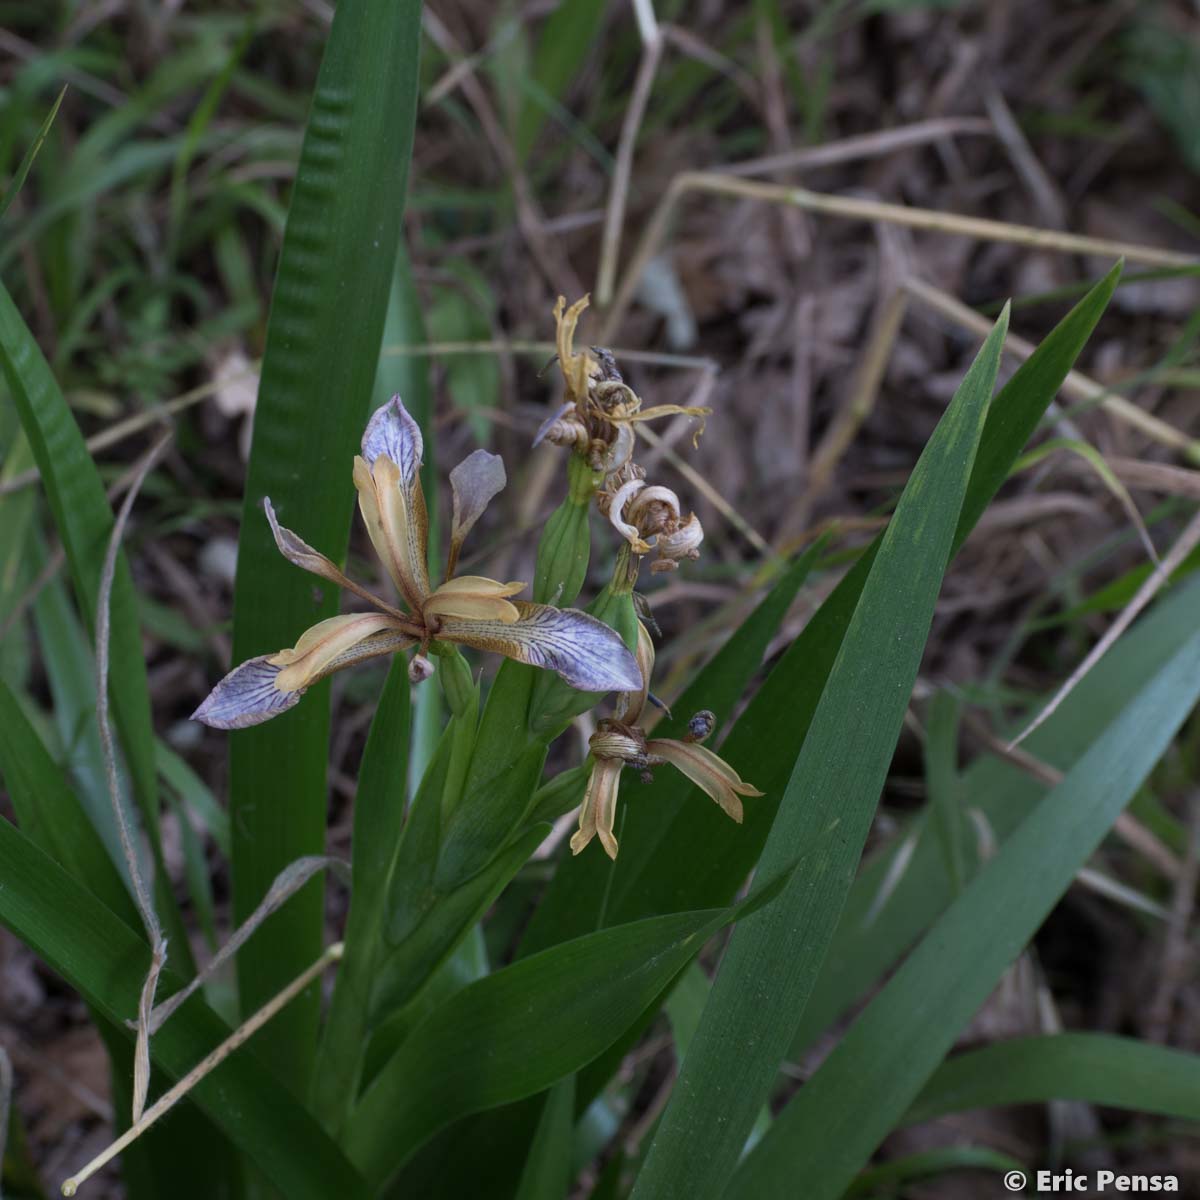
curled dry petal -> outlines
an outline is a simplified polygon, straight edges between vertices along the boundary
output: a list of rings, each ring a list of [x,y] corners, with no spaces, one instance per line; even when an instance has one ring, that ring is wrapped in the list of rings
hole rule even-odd
[[[561,405],[557,411],[543,421],[538,430],[532,443],[534,448],[540,445],[551,433],[555,425],[575,409],[575,405],[573,401],[568,400]],[[585,444],[587,439],[587,430],[581,425],[576,426],[582,433]],[[557,439],[552,438],[551,440],[557,443]]]
[[[739,796],[762,796],[762,792],[742,780],[735,770],[715,753],[696,743],[686,743],[669,739],[652,739],[647,742],[647,753],[651,760],[658,759],[671,763],[711,797],[735,822],[742,822],[742,806]]]
[[[289,562],[365,599],[381,610],[396,615],[400,615],[393,607],[343,574],[332,561],[309,545],[293,531],[280,524],[269,497],[264,499],[264,507],[278,550]]]
[[[687,559],[695,559],[699,557],[699,548],[703,540],[703,530],[699,520],[693,512],[687,520],[672,533],[659,535],[656,544],[657,556],[651,568],[652,572],[673,571],[680,560]]]
[[[580,611],[515,600],[519,620],[508,622],[444,617],[436,638],[501,654],[521,662],[556,671],[571,687],[590,692],[633,691],[641,687],[641,676],[637,661],[614,631],[598,619]]]
[[[635,477],[623,484],[612,497],[609,509],[609,521],[621,536],[628,542],[636,554],[643,555],[649,552],[651,548],[641,537],[637,528],[624,520],[624,510],[627,503],[642,489],[646,486],[644,480]]]
[[[590,356],[585,352],[574,352],[573,339],[580,316],[590,303],[590,296],[585,296],[566,309],[564,297],[559,296],[554,311],[556,326],[556,344],[559,364],[564,378],[568,398],[575,403],[587,397],[591,367]]]
[[[579,813],[579,830],[571,837],[570,846],[573,854],[578,855],[594,837],[599,836],[602,846],[612,860],[617,857],[618,843],[613,831],[622,763],[609,760],[596,760],[593,766]]]
[[[473,452],[450,473],[453,502],[451,538],[447,575],[452,577],[464,539],[487,507],[492,498],[506,486],[505,468],[500,457],[481,449]]]

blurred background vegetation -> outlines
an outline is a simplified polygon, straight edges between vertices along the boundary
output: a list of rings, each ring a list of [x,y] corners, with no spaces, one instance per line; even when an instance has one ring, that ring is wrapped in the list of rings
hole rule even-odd
[[[1200,16],[1184,1],[1039,3],[660,0],[656,72],[645,69],[646,10],[604,0],[448,1],[425,6],[421,98],[404,231],[417,301],[390,323],[384,345],[406,390],[432,389],[438,458],[450,464],[480,443],[505,455],[511,484],[490,513],[492,574],[529,579],[535,530],[557,503],[558,451],[529,444],[558,394],[545,365],[554,297],[592,291],[606,257],[625,264],[680,172],[735,169],[740,176],[1188,252],[1200,249]],[[176,424],[173,448],[148,484],[129,537],[172,810],[165,823],[173,880],[211,946],[229,923],[222,812],[224,741],[185,720],[229,661],[229,618],[245,460],[271,289],[307,107],[332,12],[325,0],[254,4],[90,0],[36,4],[0,0],[0,180],[9,182],[65,85],[66,93],[30,174],[0,223],[0,272],[51,363],[114,489],[163,420]],[[788,642],[838,578],[838,553],[862,544],[880,526],[978,342],[945,298],[992,316],[1013,295],[1013,332],[1036,342],[1111,260],[802,213],[746,197],[685,194],[608,344],[647,402],[712,405],[709,433],[694,451],[680,421],[644,459],[696,507],[707,534],[702,562],[647,585],[664,640],[665,694],[737,624],[784,556],[834,527],[834,554],[780,631]],[[1149,271],[1135,263],[1079,366],[1093,382],[1160,419],[1155,431],[1087,402],[1069,415],[1069,433],[1103,454],[1119,483],[1080,454],[1053,453],[1011,482],[947,578],[922,674],[993,714],[1062,680],[1147,572],[1134,505],[1159,548],[1197,476],[1141,475],[1129,463],[1193,467],[1200,430],[1200,290],[1189,271]],[[1041,1028],[1050,994],[1058,1021],[1200,1048],[1200,990],[1185,972],[1169,1019],[1143,1002],[1163,984],[1164,902],[1152,861],[1125,847],[1107,865],[1123,897],[1076,889],[1039,938],[1037,960],[989,1003],[967,1041]],[[71,608],[12,404],[0,405],[0,669],[89,802],[104,809],[87,641]],[[109,1138],[104,1053],[77,1000],[8,934],[0,934],[0,1037],[13,1055],[30,1159],[51,1179]],[[1013,1110],[973,1137],[1026,1161],[1054,1137],[1196,1176],[1200,1144],[1192,1132],[1073,1111]],[[330,848],[346,849],[355,764],[380,676],[367,670],[339,681],[331,771]],[[642,1137],[671,1072],[670,1041],[650,1035],[626,1071],[625,1137]],[[1185,762],[1144,817],[1160,845],[1194,868],[1196,810]],[[876,827],[884,836],[924,796],[919,739],[905,735]],[[604,234],[625,126],[632,155],[616,244]],[[949,1175],[904,1194],[938,1197],[985,1196]],[[897,1134],[883,1154],[915,1151],[956,1130]],[[629,126],[640,82],[651,88],[641,121]],[[499,961],[514,929],[488,929]]]

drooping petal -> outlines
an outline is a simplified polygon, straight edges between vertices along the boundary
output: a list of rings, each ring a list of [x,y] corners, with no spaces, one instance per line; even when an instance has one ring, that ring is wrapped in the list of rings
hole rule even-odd
[[[463,542],[471,529],[486,509],[491,499],[506,486],[506,475],[503,463],[500,457],[481,449],[475,451],[450,472],[453,514],[447,576],[453,576]]]
[[[399,641],[406,645],[414,641],[395,618],[383,613],[372,612],[340,615],[322,621],[305,631],[295,646],[269,657],[267,662],[281,668],[274,685],[281,691],[301,691],[338,668],[361,659],[357,657],[347,660],[344,656],[367,638],[384,630],[393,631],[399,635]]]
[[[288,710],[298,702],[302,693],[298,691],[285,692],[277,689],[276,680],[282,668],[268,662],[269,656],[261,656],[242,663],[223,678],[190,718],[216,729],[231,730],[249,727],[262,723]]]
[[[613,831],[620,778],[621,766],[619,762],[601,759],[594,762],[579,814],[579,828],[569,841],[573,855],[579,854],[594,836],[598,836],[605,851],[614,861],[618,851],[618,843]]]
[[[705,747],[695,743],[686,743],[669,739],[650,739],[647,743],[647,753],[653,762],[656,757],[672,764],[709,795],[736,822],[741,823],[743,812],[739,796],[762,796],[762,792],[742,780],[733,767]]]
[[[641,673],[636,660],[615,632],[601,621],[581,611],[515,600],[520,619],[511,624],[453,618],[444,618],[436,638],[502,654],[519,661],[555,671],[571,686],[584,691],[598,692],[639,690],[642,683]]]
[[[398,467],[406,488],[419,473],[423,455],[423,439],[419,425],[406,410],[399,395],[395,395],[372,415],[365,429],[361,444],[362,455],[368,466],[373,468],[379,456],[384,455]]]
[[[398,615],[397,610],[343,574],[332,561],[309,545],[293,531],[280,524],[269,497],[264,499],[264,507],[278,550],[289,562],[363,598],[382,611]]]

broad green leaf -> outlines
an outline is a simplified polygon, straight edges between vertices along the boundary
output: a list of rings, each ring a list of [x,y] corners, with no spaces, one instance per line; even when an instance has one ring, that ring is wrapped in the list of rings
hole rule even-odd
[[[0,681],[0,771],[23,833],[69,872],[124,921],[137,927],[140,920],[124,881],[77,798],[7,686]]]
[[[371,984],[382,939],[388,881],[404,821],[407,780],[411,686],[404,657],[394,659],[374,717],[360,764],[354,809],[351,903],[344,936],[345,949],[321,1043],[313,1079],[314,1111],[332,1133],[338,1132],[355,1099],[368,1035]]]
[[[961,801],[961,788],[957,765],[959,722],[958,703],[949,692],[939,691],[933,698],[929,711],[925,751],[926,777],[930,819],[929,830],[935,837],[942,852],[947,872],[956,892],[961,891],[965,877],[965,840],[970,834],[964,823]]]
[[[718,929],[774,899],[789,875],[786,870],[730,908],[673,914],[603,930],[523,959],[460,991],[423,1021],[370,1083],[348,1126],[345,1148],[373,1186],[382,1186],[421,1144],[455,1118],[531,1096],[576,1071],[610,1045]]]
[[[41,475],[50,508],[67,557],[78,605],[89,629],[94,631],[102,568],[114,521],[101,480],[74,418],[39,347],[6,290],[0,284],[0,361]],[[118,552],[111,594],[110,687],[113,713],[125,753],[125,759],[155,864],[154,892],[156,906],[170,940],[174,963],[187,975],[193,968],[185,931],[173,898],[161,848],[153,731],[145,665],[138,626],[136,598],[125,555]]]
[[[244,504],[234,611],[234,657],[237,662],[293,644],[305,628],[337,611],[338,594],[284,560],[277,552],[260,505],[270,495],[282,521],[336,562],[345,555],[352,504],[351,466],[368,414],[400,230],[416,107],[420,4],[414,0],[349,0],[336,10],[319,73],[299,163],[272,302]],[[329,713],[328,684],[316,687],[295,710],[272,722],[230,737],[234,915],[239,923],[255,908],[280,870],[293,860],[324,850]],[[319,955],[323,935],[323,887],[315,880],[264,925],[238,963],[243,1010],[258,1007]],[[307,1089],[316,1043],[320,990],[313,986],[256,1039],[259,1052],[300,1095]]]
[[[1130,1038],[1091,1033],[1068,1033],[1006,1040],[950,1058],[932,1074],[903,1118],[906,1125],[969,1109],[1065,1099],[1174,1117],[1190,1121],[1200,1121],[1200,1056]]]
[[[514,1200],[565,1200],[569,1191],[574,1129],[574,1075],[561,1079],[548,1092]]]
[[[881,853],[865,866],[854,884],[816,989],[798,1029],[791,1053],[796,1060],[833,1021],[884,976],[955,897],[937,841],[922,833],[906,870],[881,909],[876,910],[875,898],[892,868],[896,847]],[[1137,692],[1177,652],[1193,628],[1200,585],[1194,584],[1163,597],[1116,645],[1026,745],[1037,759],[1065,771],[1121,712],[1127,697]],[[970,765],[962,775],[962,793],[985,820],[996,840],[1003,843],[1049,788],[1012,764],[986,755]],[[972,840],[964,845],[968,875],[979,867],[979,852]]]
[[[758,867],[771,875],[800,850],[799,870],[776,904],[733,934],[695,1038],[634,1191],[634,1197],[718,1196],[731,1174],[808,999],[854,875],[915,680],[943,574],[949,561],[1007,327],[1007,309],[989,336],[918,461],[880,544],[798,757]]]
[[[897,1123],[952,1044],[1104,838],[1200,698],[1200,633],[1194,632],[1175,655],[1125,706],[1121,713],[984,866],[870,1004],[739,1170],[730,1194],[734,1197],[792,1196],[797,1164],[806,1164],[806,1194],[817,1200],[836,1200],[893,1125]]]
[[[0,921],[82,994],[89,1006],[131,1038],[124,1022],[137,1012],[140,990],[151,960],[146,942],[8,822],[0,819]],[[189,1094],[192,1100],[249,1156],[269,1181],[291,1200],[367,1197],[362,1181],[306,1110],[268,1076],[252,1054],[243,1050],[231,1056]],[[154,1063],[173,1079],[181,1078],[230,1032],[198,996],[192,996],[163,1026],[150,1042]],[[160,995],[164,997],[179,989],[182,980],[168,969],[160,980]]]

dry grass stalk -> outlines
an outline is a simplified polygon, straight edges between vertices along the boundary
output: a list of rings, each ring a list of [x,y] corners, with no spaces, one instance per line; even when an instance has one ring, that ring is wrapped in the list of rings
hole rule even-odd
[[[339,942],[332,945],[308,968],[240,1026],[139,1117],[129,1129],[77,1173],[63,1182],[60,1189],[64,1196],[75,1196],[79,1186],[108,1162],[122,1152],[174,1106],[183,1097],[316,979],[330,963],[340,960],[345,947]]]
[[[1014,749],[1055,712],[1062,702],[1115,642],[1162,587],[1186,557],[1200,542],[1200,511],[1197,511],[1167,554],[1148,577],[1112,625],[1033,721],[1009,744]]]
[[[1111,416],[1137,429],[1146,436],[1163,445],[1193,457],[1200,449],[1200,444],[1173,426],[1109,390],[1075,369],[1069,371],[1061,387],[1062,393],[1082,403],[1098,404]],[[968,331],[984,336],[990,331],[991,321],[944,291],[909,275],[902,286],[914,297]],[[1010,331],[1003,347],[1004,351],[1022,362],[1030,357],[1036,348],[1033,344]]]
[[[134,475],[114,523],[102,567],[96,613],[96,671],[97,717],[108,791],[136,904],[152,950],[152,963],[141,993],[135,1051],[132,1120],[136,1124],[142,1116],[148,1088],[150,1072],[149,1037],[149,1016],[158,979],[166,959],[166,942],[142,874],[134,840],[133,823],[125,809],[118,776],[115,745],[109,714],[108,684],[110,651],[111,596],[120,544],[135,500],[146,477],[169,443],[172,434],[167,430],[145,454],[135,468]]]
[[[717,172],[685,171],[675,176],[650,219],[605,318],[600,339],[601,343],[611,340],[631,302],[646,265],[660,250],[680,199],[691,191],[765,201],[846,219],[883,222],[909,228],[1075,254],[1091,254],[1168,267],[1191,267],[1200,265],[1200,257],[1142,245],[1080,235],[849,196],[828,195],[801,188],[745,180]]]

